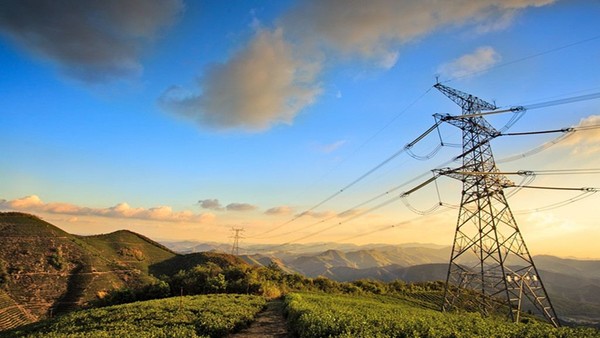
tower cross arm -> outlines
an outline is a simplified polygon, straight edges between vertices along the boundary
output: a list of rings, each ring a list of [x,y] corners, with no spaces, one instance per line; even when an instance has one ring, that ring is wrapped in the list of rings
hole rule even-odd
[[[462,108],[463,114],[470,113],[478,112],[484,110],[496,110],[498,107],[494,104],[490,103],[470,94],[461,91],[441,84],[442,83],[437,83],[433,86],[453,101]]]

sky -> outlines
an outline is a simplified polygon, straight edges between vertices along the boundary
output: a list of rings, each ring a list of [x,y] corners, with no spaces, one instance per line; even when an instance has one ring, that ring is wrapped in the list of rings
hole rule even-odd
[[[94,1],[5,0],[0,5],[0,209],[33,213],[73,234],[99,234],[127,228],[158,240],[181,240],[231,242],[232,228],[244,228],[242,244],[262,243],[279,244],[329,242],[398,244],[412,242],[451,245],[460,201],[461,182],[445,176],[404,198],[397,197],[431,177],[431,169],[461,165],[450,160],[460,154],[461,131],[445,123],[411,148],[412,154],[401,150],[435,123],[432,114],[461,114],[460,108],[432,86],[438,82],[504,107],[531,106],[508,132],[523,132],[586,126],[574,133],[500,137],[490,142],[500,171],[532,170],[540,173],[530,185],[553,187],[600,187],[600,130],[600,99],[580,100],[559,105],[545,102],[600,93],[600,2],[539,0],[481,1],[267,1]],[[583,258],[600,258],[599,194],[563,190],[507,189],[509,203],[531,253]],[[493,126],[500,130],[515,113],[486,116]],[[515,175],[506,177],[521,185],[523,178]]]

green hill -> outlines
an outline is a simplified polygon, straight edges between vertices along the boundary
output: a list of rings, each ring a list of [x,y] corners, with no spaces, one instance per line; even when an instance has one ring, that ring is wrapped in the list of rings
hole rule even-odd
[[[173,258],[177,255],[163,246],[140,235],[127,231],[120,231],[110,234],[86,237],[72,235],[33,215],[12,212],[0,213],[0,287],[3,291],[0,304],[0,314],[15,313],[14,320],[0,320],[0,330],[45,318],[49,316],[79,308],[110,290],[126,287],[135,287],[156,280],[148,273],[150,265]],[[21,315],[17,316],[13,304],[17,305]]]
[[[302,338],[327,337],[465,337],[599,337],[598,331],[591,328],[555,328],[549,324],[529,319],[521,323],[513,323],[499,317],[483,317],[477,313],[462,312],[458,313],[445,313],[431,309],[432,304],[422,301],[420,303],[409,297],[403,297],[352,295],[334,295],[319,293],[297,293],[286,296],[286,302],[288,317],[288,325],[296,336]]]
[[[93,251],[97,252],[105,257],[109,257],[116,264],[125,268],[135,268],[140,270],[147,274],[150,266],[177,256],[177,254],[160,244],[142,235],[126,230],[120,230],[112,233],[92,236],[80,237],[83,241],[93,247]]]
[[[178,297],[140,302],[95,309],[76,311],[69,314],[2,333],[4,337],[187,337],[221,337],[245,327],[264,306],[266,301],[261,297],[246,295],[209,295]]]
[[[156,276],[164,275],[171,276],[181,270],[188,270],[198,265],[203,265],[209,262],[213,263],[222,268],[226,268],[232,266],[240,266],[249,267],[249,265],[242,259],[232,255],[212,252],[202,252],[200,253],[194,253],[183,255],[175,255],[167,259],[150,266],[150,272]]]

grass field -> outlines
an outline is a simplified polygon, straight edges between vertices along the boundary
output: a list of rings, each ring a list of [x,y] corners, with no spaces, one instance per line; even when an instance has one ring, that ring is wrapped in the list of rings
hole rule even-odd
[[[258,312],[265,306],[265,299],[259,296],[218,294],[196,296],[176,297],[73,312],[69,314],[2,333],[2,337],[162,337],[223,337],[232,332],[237,331],[247,326]]]
[[[288,314],[288,321],[293,332],[300,338],[335,337],[445,337],[532,337],[599,337],[598,330],[586,328],[564,328],[556,329],[548,324],[536,321],[514,324],[500,318],[483,318],[477,313],[444,313],[411,303],[399,298],[379,296],[359,296],[306,293],[296,293],[286,296],[286,310]]]

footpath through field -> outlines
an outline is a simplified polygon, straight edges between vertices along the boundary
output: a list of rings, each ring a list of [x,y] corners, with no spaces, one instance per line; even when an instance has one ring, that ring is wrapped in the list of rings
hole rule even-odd
[[[292,337],[288,332],[285,319],[283,316],[283,301],[280,299],[276,299],[268,302],[265,310],[258,314],[255,320],[249,328],[235,334],[228,336],[231,338],[264,338],[268,337],[283,338]]]

